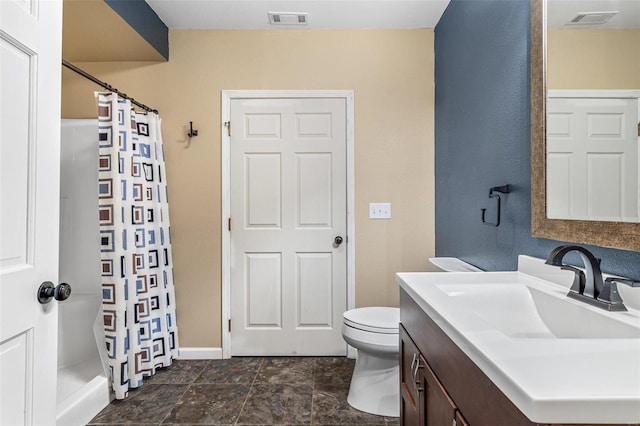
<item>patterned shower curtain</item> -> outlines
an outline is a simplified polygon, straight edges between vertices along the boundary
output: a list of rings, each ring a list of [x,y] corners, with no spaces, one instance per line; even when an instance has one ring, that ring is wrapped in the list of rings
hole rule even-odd
[[[98,98],[99,123],[99,213],[101,248],[102,287],[105,335],[113,388],[117,399],[126,398],[129,389],[141,386],[144,378],[155,373],[156,368],[169,366],[178,354],[178,347],[167,191],[164,157],[159,116],[154,113],[144,114],[133,111],[129,100],[119,99],[115,93],[99,93]]]

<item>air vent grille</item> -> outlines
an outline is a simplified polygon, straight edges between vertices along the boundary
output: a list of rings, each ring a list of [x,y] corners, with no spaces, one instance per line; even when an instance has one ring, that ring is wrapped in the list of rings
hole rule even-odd
[[[607,22],[614,16],[619,12],[616,11],[609,11],[605,12],[586,12],[578,13],[567,25],[598,25],[603,24]]]
[[[308,13],[302,12],[268,12],[269,19],[270,25],[308,25]]]

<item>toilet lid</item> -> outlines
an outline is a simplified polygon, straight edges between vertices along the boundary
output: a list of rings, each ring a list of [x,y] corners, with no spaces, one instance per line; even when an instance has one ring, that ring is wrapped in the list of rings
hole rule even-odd
[[[345,324],[364,331],[387,334],[397,334],[399,329],[400,315],[399,308],[387,307],[367,307],[363,308],[359,308],[346,311],[343,315]]]

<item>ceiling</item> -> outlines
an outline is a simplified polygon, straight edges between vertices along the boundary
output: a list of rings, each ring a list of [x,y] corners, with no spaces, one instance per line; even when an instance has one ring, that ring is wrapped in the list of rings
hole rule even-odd
[[[445,10],[450,0],[299,0],[295,1],[285,0],[145,0],[169,28],[192,29],[269,29],[278,28],[333,29],[366,29],[377,28],[400,29],[434,28]],[[268,12],[299,12],[308,13],[308,25],[282,25],[277,27],[269,24]]]
[[[603,28],[607,29],[640,28],[640,0],[548,0],[547,13],[547,23],[549,28],[568,29],[591,28],[589,29]],[[618,13],[607,22],[603,24],[591,25],[567,25],[577,14],[585,12],[605,12],[607,11],[617,11]]]
[[[451,0],[217,0],[144,0],[170,29],[268,29],[287,28],[310,29],[401,29],[434,28]],[[137,31],[132,28],[102,0],[64,0],[63,57],[71,61],[159,61],[165,60]],[[583,28],[640,28],[640,0],[548,0],[548,25],[552,28],[576,29]],[[308,13],[308,26],[269,26],[268,12],[299,12]],[[565,25],[579,13],[594,11],[620,11],[608,23],[600,25]],[[101,34],[108,29],[112,37],[104,38]]]
[[[347,28],[354,29],[377,28],[409,29],[420,28],[435,28],[450,0],[253,0],[145,0],[169,28],[220,29],[255,29],[288,28],[328,29]],[[587,26],[591,28],[640,28],[640,0],[548,0],[548,25],[552,28],[588,28],[584,25],[565,25],[579,13],[586,12],[618,11],[619,13],[604,24]],[[308,14],[308,25],[296,26],[287,25],[275,26],[269,24],[268,12],[300,12]]]

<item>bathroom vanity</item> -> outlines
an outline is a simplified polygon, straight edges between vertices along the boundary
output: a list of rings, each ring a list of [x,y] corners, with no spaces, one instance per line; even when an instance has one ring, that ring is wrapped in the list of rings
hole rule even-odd
[[[401,291],[400,361],[401,399],[401,424],[406,426],[413,425],[444,425],[465,426],[470,424],[465,417],[464,410],[474,422],[473,424],[488,425],[507,424],[515,426],[520,425],[533,425],[499,390],[419,307],[405,291]]]
[[[640,424],[640,317],[637,310],[631,309],[627,312],[599,312],[595,308],[566,297],[566,288],[520,272],[485,273],[409,273],[396,275],[400,288],[400,357],[401,425],[509,426],[532,425]]]

